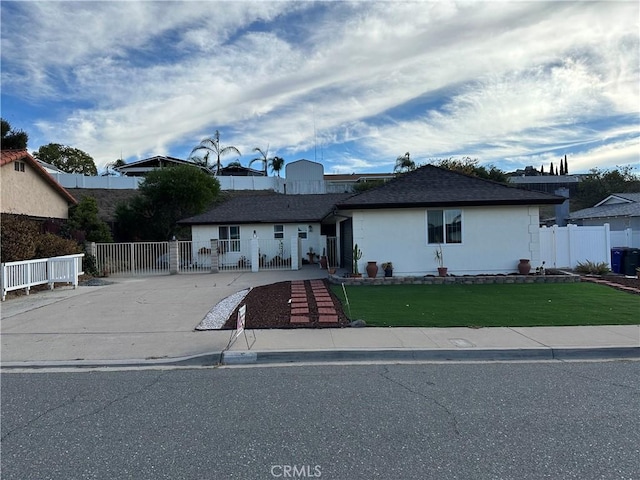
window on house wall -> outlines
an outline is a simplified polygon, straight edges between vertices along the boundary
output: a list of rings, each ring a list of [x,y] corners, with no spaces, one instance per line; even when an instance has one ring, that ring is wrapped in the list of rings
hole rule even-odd
[[[307,238],[307,234],[308,232],[306,224],[301,226],[298,226],[298,238],[305,239]]]
[[[24,172],[25,172],[25,163],[23,162],[15,162],[14,165],[15,171]]]
[[[284,237],[284,225],[275,225],[273,226],[274,232],[274,239],[283,239]]]
[[[240,226],[219,226],[219,243],[221,243],[221,248],[223,252],[241,252],[240,243]]]
[[[456,244],[462,242],[462,211],[458,209],[451,209],[449,210],[431,210],[427,211],[428,239],[428,244]]]

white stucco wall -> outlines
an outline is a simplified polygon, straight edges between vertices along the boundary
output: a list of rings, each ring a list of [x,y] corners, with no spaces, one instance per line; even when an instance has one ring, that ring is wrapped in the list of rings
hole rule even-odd
[[[236,254],[225,254],[230,258],[222,259],[231,263],[235,261],[242,255],[249,257],[249,244],[255,233],[260,242],[260,254],[268,255],[267,261],[280,252],[280,240],[274,238],[274,231],[273,224],[241,224],[240,229],[241,252]],[[322,254],[323,238],[320,234],[320,223],[299,224],[284,224],[284,233],[282,243],[285,259],[291,255],[291,238],[298,238],[298,225],[307,229],[310,225],[312,230],[307,232],[307,239],[300,239],[300,260],[303,258],[308,259],[307,254],[310,246],[317,255]],[[218,239],[219,235],[218,225],[193,225],[192,230],[192,241],[198,245],[209,245],[211,239]]]
[[[529,258],[534,269],[539,261],[539,218],[538,207],[462,207],[462,244],[443,244],[444,263],[450,274],[456,275],[494,273],[515,273],[520,258]],[[436,245],[427,245],[427,229],[426,208],[410,209],[364,210],[353,212],[353,240],[364,253],[358,267],[364,273],[367,261],[376,261],[379,265],[390,260],[394,266],[394,275],[414,275],[437,274],[437,263],[434,257]],[[382,275],[381,268],[378,275]]]

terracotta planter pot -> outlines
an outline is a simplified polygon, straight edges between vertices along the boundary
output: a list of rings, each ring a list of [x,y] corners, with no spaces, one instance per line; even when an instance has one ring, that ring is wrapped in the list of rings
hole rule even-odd
[[[520,259],[520,263],[518,265],[518,270],[519,274],[524,275],[528,275],[531,269],[530,259]]]
[[[378,267],[376,262],[374,261],[368,261],[367,264],[366,269],[368,277],[373,278],[377,276],[378,271]]]
[[[321,256],[319,261],[321,269],[327,269],[328,262],[327,261],[327,257],[325,256]]]

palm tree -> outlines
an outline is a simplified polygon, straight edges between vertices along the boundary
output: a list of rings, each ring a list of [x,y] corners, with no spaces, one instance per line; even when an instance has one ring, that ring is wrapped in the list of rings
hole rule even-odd
[[[258,147],[256,147],[251,151],[255,152],[259,152],[260,156],[255,158],[250,161],[248,166],[251,167],[252,163],[258,161],[263,162],[263,171],[265,176],[267,176],[267,167],[270,160],[268,157],[269,144],[265,151]]]
[[[202,140],[199,145],[194,148],[189,155],[189,158],[193,160],[195,163],[202,164],[209,169],[208,163],[209,155],[213,152],[216,156],[217,160],[215,174],[220,175],[222,167],[220,157],[232,152],[241,155],[240,151],[234,146],[228,146],[220,147],[220,135],[218,130],[216,130],[213,138],[207,138]],[[194,156],[194,153],[200,150],[206,150],[204,157]]]
[[[416,167],[415,162],[410,159],[410,153],[406,152],[404,155],[397,157],[395,165],[394,172],[397,171],[403,172],[404,171],[408,172],[409,171],[415,170]]]
[[[269,165],[271,168],[271,172],[276,172],[278,177],[280,177],[280,172],[284,166],[285,161],[283,158],[275,156],[269,160]]]

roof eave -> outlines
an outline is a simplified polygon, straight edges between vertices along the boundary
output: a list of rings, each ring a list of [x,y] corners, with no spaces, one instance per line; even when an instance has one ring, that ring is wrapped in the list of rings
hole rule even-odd
[[[553,199],[525,200],[503,200],[481,201],[455,201],[433,202],[414,202],[392,203],[360,204],[338,204],[337,207],[342,210],[357,209],[380,209],[387,208],[391,209],[404,208],[446,207],[483,206],[515,206],[538,205],[551,205],[564,203],[565,198]]]

